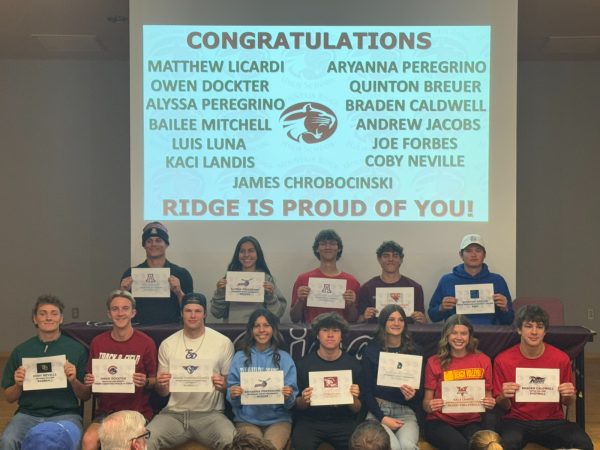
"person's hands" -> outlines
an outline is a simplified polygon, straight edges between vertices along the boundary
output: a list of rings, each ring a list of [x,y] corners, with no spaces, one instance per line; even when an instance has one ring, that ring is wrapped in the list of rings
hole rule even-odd
[[[123,278],[120,283],[120,286],[121,290],[131,291],[131,287],[133,282],[133,279],[130,275],[129,277]]]
[[[447,311],[455,308],[456,307],[457,299],[454,297],[449,297],[449,296],[443,298],[440,307],[440,311]]]

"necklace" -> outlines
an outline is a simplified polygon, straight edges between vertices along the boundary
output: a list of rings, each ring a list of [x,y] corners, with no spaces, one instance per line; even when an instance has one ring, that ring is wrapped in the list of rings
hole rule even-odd
[[[188,346],[185,340],[184,332],[182,332],[182,339],[184,346],[186,354],[185,357],[187,359],[196,359],[198,355],[198,351],[199,351],[203,343],[206,333],[206,332],[203,334],[200,343],[196,349],[195,350],[191,347]]]

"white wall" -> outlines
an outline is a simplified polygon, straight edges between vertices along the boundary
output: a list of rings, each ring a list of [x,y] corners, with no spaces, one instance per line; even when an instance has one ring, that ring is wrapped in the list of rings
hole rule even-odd
[[[0,351],[5,352],[34,333],[29,311],[38,294],[52,292],[62,297],[68,305],[67,320],[72,306],[79,306],[82,319],[103,319],[105,296],[117,283],[122,270],[130,263],[129,212],[129,141],[128,66],[127,62],[5,61],[0,61],[0,186],[2,210],[0,234],[2,302]],[[587,306],[591,304],[600,315],[595,279],[600,271],[598,230],[600,222],[600,206],[596,173],[600,165],[600,101],[600,63],[521,63],[519,67],[517,273],[518,295],[557,295],[567,303],[567,322],[600,329],[598,320],[587,321]],[[406,273],[418,279],[424,275],[411,264],[411,252],[425,252],[436,262],[435,250],[406,238],[407,251]],[[316,263],[308,253],[296,256],[298,272]],[[195,274],[202,289],[214,283],[202,274]],[[228,247],[232,247],[234,228],[224,227]],[[366,270],[377,270],[375,259],[351,265],[367,264]],[[599,342],[587,346],[587,352],[600,354]],[[378,235],[378,225],[367,225],[366,233]],[[437,276],[447,269],[435,263],[431,269]],[[284,249],[268,248],[268,256],[284,253]],[[185,245],[174,238],[173,246]],[[450,224],[447,233],[455,231]]]
[[[0,165],[0,185],[2,212],[0,251],[3,257],[0,268],[2,308],[0,318],[1,340],[0,351],[8,351],[17,343],[32,335],[31,308],[37,296],[43,293],[52,293],[61,297],[68,307],[66,318],[70,320],[72,307],[79,307],[81,318],[101,317],[105,310],[104,303],[106,294],[118,285],[121,271],[129,265],[129,113],[128,64],[123,62],[19,61],[1,60],[0,65],[0,143],[2,161]]]
[[[565,305],[567,323],[582,325],[597,331],[600,327],[600,296],[596,284],[600,271],[600,188],[598,183],[600,167],[600,62],[519,63],[518,89],[517,250],[517,272],[518,294],[522,296],[535,295],[556,296],[562,299]],[[595,343],[587,345],[588,352],[600,353],[600,343],[597,338]],[[587,308],[594,308],[595,320],[587,320]]]

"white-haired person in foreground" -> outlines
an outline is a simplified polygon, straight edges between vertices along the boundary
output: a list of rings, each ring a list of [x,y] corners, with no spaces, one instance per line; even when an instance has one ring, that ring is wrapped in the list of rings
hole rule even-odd
[[[99,436],[102,450],[146,450],[147,447],[146,442],[150,435],[150,431],[146,429],[146,419],[142,414],[136,411],[126,410],[122,410],[109,415],[103,421],[99,430]]]

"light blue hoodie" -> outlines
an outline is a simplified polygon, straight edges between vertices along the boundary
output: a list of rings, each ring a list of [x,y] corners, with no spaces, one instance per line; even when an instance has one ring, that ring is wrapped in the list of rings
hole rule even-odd
[[[259,426],[266,426],[280,422],[292,422],[291,409],[294,405],[298,391],[296,369],[293,359],[286,351],[278,350],[280,356],[279,369],[274,365],[272,347],[260,353],[255,346],[251,348],[251,367],[245,367],[246,356],[243,351],[236,352],[233,358],[228,375],[228,382],[227,399],[232,406],[234,417],[234,422],[242,422],[249,423]],[[240,384],[240,372],[247,371],[273,371],[282,369],[284,376],[284,385],[291,387],[293,391],[284,404],[274,405],[241,405],[241,398],[232,399],[230,393],[230,387]]]

